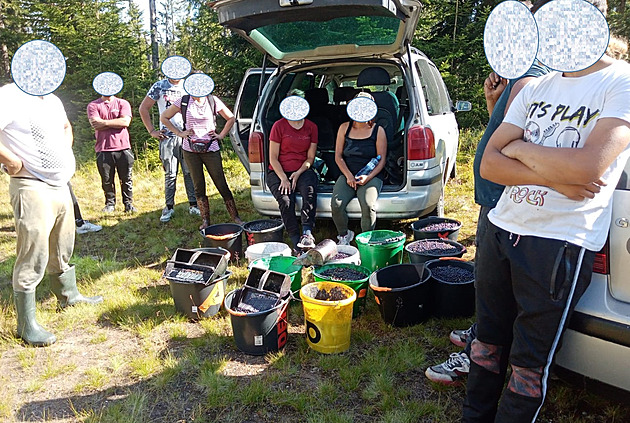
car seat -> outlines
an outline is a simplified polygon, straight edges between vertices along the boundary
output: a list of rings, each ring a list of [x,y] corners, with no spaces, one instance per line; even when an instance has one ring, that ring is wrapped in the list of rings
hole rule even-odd
[[[335,106],[334,117],[330,120],[332,120],[336,130],[341,124],[350,120],[346,108],[347,103],[355,97],[360,91],[354,87],[346,86],[335,88],[333,95],[333,99]]]
[[[376,119],[377,123],[384,128],[387,138],[388,146],[394,142],[394,136],[398,129],[399,104],[398,100],[394,94],[386,89],[382,91],[372,91],[371,93],[378,107]],[[388,72],[381,67],[367,67],[360,72],[357,79],[357,87],[376,86],[389,86],[391,81]]]
[[[317,169],[321,176],[326,180],[334,182],[339,177],[340,173],[334,157],[336,133],[329,117],[331,105],[329,103],[328,91],[324,88],[315,88],[305,91],[305,99],[309,102],[310,110],[307,118],[318,126],[318,148],[319,155],[326,165],[326,169]]]

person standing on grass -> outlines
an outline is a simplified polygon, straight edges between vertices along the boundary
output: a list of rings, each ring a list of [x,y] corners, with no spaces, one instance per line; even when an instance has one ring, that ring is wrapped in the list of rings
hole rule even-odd
[[[165,205],[159,220],[164,223],[170,221],[174,213],[175,198],[178,169],[181,167],[191,215],[200,215],[192,177],[183,157],[182,144],[184,140],[175,133],[183,131],[181,113],[176,114],[169,120],[176,131],[170,130],[167,126],[160,122],[160,129],[156,129],[151,120],[150,109],[157,103],[160,115],[176,101],[184,95],[183,80],[190,72],[191,68],[190,63],[181,56],[172,56],[164,60],[162,68],[168,78],[155,82],[139,106],[139,113],[144,126],[151,136],[159,141],[159,155],[164,171],[164,185]]]
[[[612,195],[630,154],[630,103],[630,65],[605,55],[583,70],[556,71],[530,82],[514,100],[503,122],[491,137],[482,158],[480,170],[481,177],[506,186],[496,206],[488,215],[489,225],[480,238],[476,277],[477,309],[477,337],[471,345],[471,365],[463,411],[463,422],[535,422],[545,398],[550,367],[568,319],[590,282],[595,253],[605,244],[611,217]],[[606,1],[589,0],[605,14]],[[597,11],[582,9],[594,23]],[[512,371],[504,390],[508,363]],[[553,127],[556,132],[538,130]]]
[[[94,224],[84,219],[83,219],[78,202],[73,190],[70,182],[68,182],[68,188],[69,188],[74,210],[74,213],[76,229],[77,234],[81,234],[91,232],[97,232],[102,230],[102,226]]]
[[[11,65],[14,82],[0,88],[0,162],[4,171],[10,175],[9,192],[14,214],[16,237],[16,256],[12,280],[17,319],[17,335],[31,346],[46,346],[56,342],[56,337],[37,323],[36,316],[36,289],[47,271],[51,288],[58,300],[58,307],[62,308],[80,303],[102,303],[103,297],[84,297],[77,290],[75,266],[68,264],[73,252],[75,233],[74,213],[68,184],[75,170],[75,160],[72,148],[73,140],[72,129],[60,99],[51,93],[61,84],[65,75],[65,59],[57,47],[43,40],[35,40],[22,45],[14,54]]]
[[[191,174],[202,221],[200,229],[204,229],[210,225],[210,212],[208,198],[206,194],[206,182],[204,172],[205,167],[224,201],[227,210],[232,220],[238,224],[244,223],[239,216],[233,195],[227,183],[223,167],[219,142],[228,134],[235,121],[233,114],[219,98],[211,94],[215,84],[209,76],[200,72],[194,72],[186,80],[183,85],[189,93],[176,100],[161,114],[160,119],[163,125],[183,140],[182,146],[184,157]],[[181,114],[183,118],[183,129],[176,128],[170,120],[177,114]],[[217,134],[216,119],[217,114],[222,116],[226,122],[221,131]]]
[[[131,107],[128,101],[115,96],[122,88],[122,79],[117,75],[110,72],[106,72],[96,76],[93,82],[95,89],[101,94],[100,98],[89,103],[87,107],[87,115],[90,125],[94,128],[96,141],[95,148],[97,159],[97,167],[101,178],[105,199],[104,213],[114,213],[116,201],[115,176],[118,172],[125,213],[134,213],[138,211],[133,204],[133,192],[132,171],[134,160],[134,156],[131,150],[128,128],[132,118]],[[109,78],[117,82],[112,86]],[[105,82],[102,87],[98,85]]]
[[[298,249],[309,249],[315,247],[315,239],[312,234],[315,224],[318,177],[312,167],[316,154],[318,139],[318,130],[316,125],[311,121],[305,118],[309,110],[308,102],[304,99],[304,93],[299,90],[292,90],[287,97],[281,103],[280,107],[283,118],[275,122],[272,127],[269,138],[269,167],[267,175],[267,185],[278,203],[282,219],[294,247],[294,254]],[[302,226],[302,236],[295,213],[295,199],[298,191],[302,198],[301,220]]]

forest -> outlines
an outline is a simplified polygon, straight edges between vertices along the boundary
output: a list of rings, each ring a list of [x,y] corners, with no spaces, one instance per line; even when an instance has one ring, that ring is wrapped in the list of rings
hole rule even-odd
[[[119,96],[128,100],[135,112],[153,82],[160,78],[159,63],[167,57],[175,54],[187,57],[195,68],[211,75],[217,84],[216,93],[231,105],[247,68],[261,66],[263,55],[238,36],[218,24],[216,14],[207,2],[196,0],[150,0],[66,0],[62,1],[0,0],[0,85],[11,82],[10,65],[13,53],[24,43],[33,39],[42,39],[52,42],[60,48],[67,60],[67,76],[56,93],[63,101],[75,132],[75,152],[80,162],[89,161],[93,156],[93,134],[86,117],[86,105],[98,96],[92,86],[93,77],[104,71],[116,72],[124,79],[124,87]],[[423,51],[439,67],[453,100],[467,100],[473,103],[473,112],[458,115],[460,129],[475,129],[483,127],[487,121],[482,84],[490,70],[483,49],[483,32],[488,13],[501,1],[495,0],[422,0],[423,10],[412,45]],[[134,153],[151,166],[158,166],[156,141],[148,136],[139,118],[135,116],[130,129]],[[609,0],[609,24],[612,32],[627,39],[630,35],[630,19],[626,11],[625,0]],[[141,1],[155,9],[149,30],[144,30]]]

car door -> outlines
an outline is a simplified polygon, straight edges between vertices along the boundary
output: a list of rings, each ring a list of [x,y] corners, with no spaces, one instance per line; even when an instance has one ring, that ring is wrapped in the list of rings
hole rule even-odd
[[[610,294],[615,300],[627,303],[630,303],[630,283],[627,276],[630,275],[630,165],[629,161],[616,188],[613,199],[613,209],[609,237],[609,288]]]
[[[235,151],[248,173],[250,172],[250,166],[248,158],[248,152],[249,136],[254,114],[258,100],[258,94],[261,87],[261,77],[263,70],[262,68],[250,68],[246,72],[241,83],[236,99],[234,107],[234,113],[236,120],[230,131],[230,138]],[[262,83],[263,86],[268,79],[275,70],[275,68],[267,68],[265,71],[265,77]]]

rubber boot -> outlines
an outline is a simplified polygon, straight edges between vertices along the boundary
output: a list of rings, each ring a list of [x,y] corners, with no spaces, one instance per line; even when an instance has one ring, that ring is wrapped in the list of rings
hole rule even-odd
[[[36,304],[35,291],[31,292],[24,292],[14,291],[14,301],[17,313],[17,332],[18,336],[31,346],[41,347],[50,345],[57,341],[55,335],[47,331],[36,322]]]
[[[56,296],[58,301],[58,307],[61,309],[81,303],[95,304],[103,302],[103,296],[86,297],[79,293],[76,284],[76,271],[74,265],[72,265],[66,272],[56,275],[49,275],[50,281],[51,289]]]
[[[198,208],[199,208],[202,219],[202,223],[199,229],[202,230],[209,226],[210,226],[210,218],[208,198],[206,197],[202,197],[197,199]]]
[[[240,225],[241,225],[245,222],[239,217],[237,208],[235,202],[233,198],[228,200],[224,200],[226,208],[232,220],[236,223]]]

